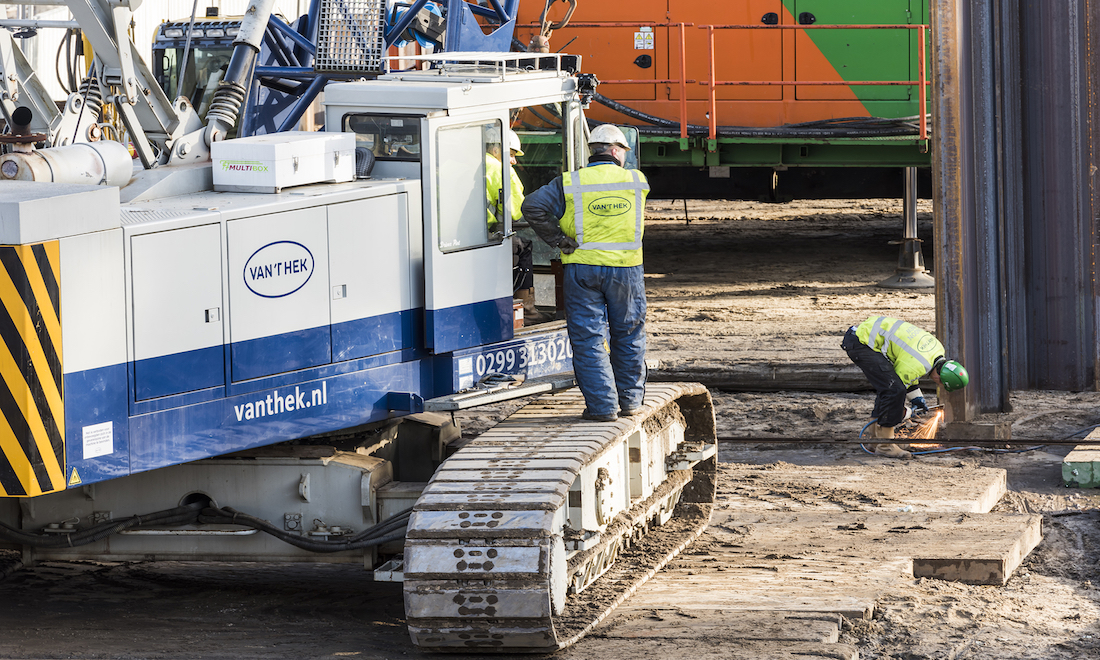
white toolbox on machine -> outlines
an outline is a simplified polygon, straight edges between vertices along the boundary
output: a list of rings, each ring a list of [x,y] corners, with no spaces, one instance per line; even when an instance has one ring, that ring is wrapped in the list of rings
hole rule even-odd
[[[345,132],[310,132],[294,131],[218,141],[211,144],[214,190],[225,192],[249,192],[274,193],[288,187],[325,182],[346,182],[354,179],[354,155],[355,141],[354,134]]]

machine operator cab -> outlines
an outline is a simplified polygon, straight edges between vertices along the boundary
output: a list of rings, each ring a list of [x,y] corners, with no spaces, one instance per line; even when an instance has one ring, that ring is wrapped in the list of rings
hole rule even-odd
[[[563,170],[580,168],[587,160],[586,128],[575,70],[576,58],[558,55],[454,53],[414,58],[435,68],[388,73],[376,79],[329,85],[325,91],[325,115],[327,129],[356,133],[356,147],[369,149],[374,158],[371,179],[420,179],[422,194],[426,338],[431,350],[441,353],[511,338],[512,300],[512,218],[505,212],[502,224],[486,222],[491,211],[487,197],[487,149],[515,126],[514,119],[528,108],[552,108],[560,115],[562,130],[518,130],[526,157],[521,179],[527,191],[535,190]],[[502,186],[500,207],[511,208],[511,186]],[[510,181],[512,167],[508,158],[502,158],[502,181]]]

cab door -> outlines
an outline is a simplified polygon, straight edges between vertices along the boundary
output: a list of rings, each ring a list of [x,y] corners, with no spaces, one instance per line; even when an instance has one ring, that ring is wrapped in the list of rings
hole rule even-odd
[[[424,150],[423,193],[425,281],[425,326],[427,347],[437,354],[512,338],[511,219],[506,216],[502,225],[490,232],[487,196],[487,145],[506,130],[506,115],[500,113],[478,118],[430,118],[426,120]],[[510,181],[510,165],[506,154],[502,163],[502,182]],[[510,208],[510,187],[505,185],[502,192],[503,208]]]

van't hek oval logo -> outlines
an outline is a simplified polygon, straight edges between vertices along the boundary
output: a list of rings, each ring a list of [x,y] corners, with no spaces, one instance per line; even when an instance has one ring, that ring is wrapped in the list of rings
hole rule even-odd
[[[596,215],[603,216],[612,216],[630,212],[634,205],[628,200],[621,197],[613,197],[609,196],[594,200],[588,204],[588,211]]]
[[[936,339],[930,335],[927,335],[919,341],[917,346],[917,350],[921,352],[925,352],[931,350],[934,345],[935,345]]]
[[[277,241],[261,247],[246,262],[243,273],[244,281],[249,290],[261,297],[276,298],[287,296],[302,288],[310,280],[314,267],[314,258],[310,250],[303,245],[293,241]]]

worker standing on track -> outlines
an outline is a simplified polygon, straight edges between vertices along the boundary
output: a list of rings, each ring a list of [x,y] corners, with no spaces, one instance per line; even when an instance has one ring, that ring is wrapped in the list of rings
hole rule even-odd
[[[525,324],[541,323],[551,319],[537,310],[534,299],[533,260],[533,247],[531,241],[513,233],[511,238],[513,249],[513,297],[523,302]],[[486,143],[486,166],[488,219],[490,232],[503,231],[505,218],[501,197],[503,189],[503,151],[498,132],[493,128]],[[507,130],[510,162],[510,208],[513,224],[524,221],[520,206],[524,200],[524,187],[516,172],[516,157],[523,155],[520,139],[514,130]]]
[[[542,241],[561,250],[564,267],[564,305],[576,379],[586,403],[583,419],[614,422],[618,415],[629,416],[639,413],[644,399],[646,337],[645,332],[646,301],[643,274],[642,244],[645,202],[650,186],[641,171],[624,169],[626,153],[630,148],[621,129],[607,123],[592,130],[588,143],[592,153],[587,167],[561,175],[527,197],[522,206],[523,215]],[[604,341],[609,338],[610,355]]]
[[[872,436],[877,439],[894,440],[894,428],[909,417],[913,411],[927,412],[928,408],[918,384],[920,378],[930,373],[935,382],[949,392],[964,388],[970,380],[966,369],[957,361],[945,359],[943,344],[931,334],[911,324],[895,318],[879,316],[869,318],[859,325],[850,327],[844,336],[841,346],[852,360],[864,373],[878,394],[872,414]],[[892,443],[872,445],[874,453],[893,458],[910,458],[911,454]]]

